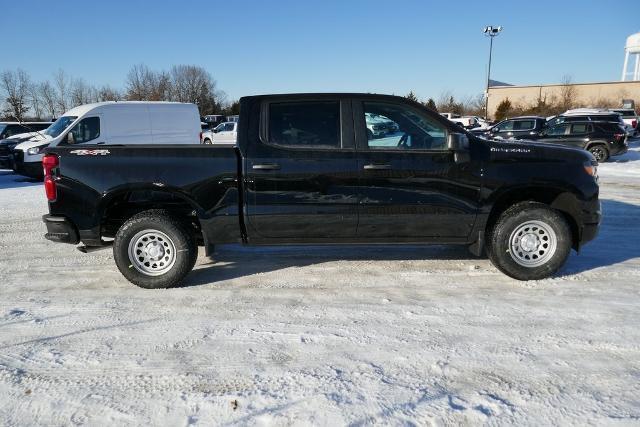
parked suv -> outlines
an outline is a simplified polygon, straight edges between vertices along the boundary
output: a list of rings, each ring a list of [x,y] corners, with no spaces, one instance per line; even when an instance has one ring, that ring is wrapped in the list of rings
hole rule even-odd
[[[633,133],[631,126],[626,124],[621,114],[607,110],[589,109],[572,109],[574,110],[569,110],[558,116],[553,117],[548,120],[546,126],[551,127],[559,123],[588,121],[595,122],[613,122],[617,123],[623,127],[628,135],[632,135]]]
[[[609,157],[625,153],[627,150],[627,137],[624,127],[614,122],[593,122],[581,121],[560,123],[550,127],[543,131],[539,140],[541,142],[555,143],[585,149],[592,153],[592,154],[598,162],[605,162]]]
[[[494,139],[525,139],[534,140],[540,138],[540,132],[544,129],[546,122],[546,118],[535,116],[524,116],[507,119],[502,121],[487,130],[481,130],[478,132],[471,132],[478,134]]]

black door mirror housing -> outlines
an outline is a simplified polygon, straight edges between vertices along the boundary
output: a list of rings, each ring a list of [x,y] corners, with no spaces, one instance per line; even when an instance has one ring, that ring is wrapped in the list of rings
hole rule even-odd
[[[454,162],[459,163],[466,162],[470,160],[469,151],[469,140],[466,134],[459,133],[450,133],[447,138],[447,150],[454,152]]]
[[[469,141],[467,135],[460,133],[449,133],[447,140],[447,146],[448,150],[453,151],[466,151],[469,147]]]

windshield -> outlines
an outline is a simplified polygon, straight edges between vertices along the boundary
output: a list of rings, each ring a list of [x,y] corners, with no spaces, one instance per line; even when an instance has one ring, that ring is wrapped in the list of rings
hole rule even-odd
[[[62,116],[55,121],[50,127],[46,129],[43,133],[54,138],[60,135],[78,116]]]

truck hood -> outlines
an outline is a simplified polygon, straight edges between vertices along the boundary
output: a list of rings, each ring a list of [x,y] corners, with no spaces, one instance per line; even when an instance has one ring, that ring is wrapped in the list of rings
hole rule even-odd
[[[594,160],[593,156],[588,151],[578,148],[564,146],[552,143],[524,140],[485,140],[488,145],[490,153],[492,159],[537,160],[580,162],[582,163]]]

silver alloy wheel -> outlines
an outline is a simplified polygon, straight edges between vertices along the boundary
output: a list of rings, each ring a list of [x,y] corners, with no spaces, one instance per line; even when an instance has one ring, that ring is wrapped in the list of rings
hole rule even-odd
[[[128,248],[128,255],[132,265],[135,269],[144,274],[150,276],[158,276],[164,274],[172,268],[176,259],[176,250],[173,241],[164,233],[157,230],[149,229],[138,232],[130,241]]]
[[[528,221],[515,228],[509,239],[509,248],[512,259],[519,265],[530,268],[537,267],[546,263],[553,257],[557,248],[557,235],[551,226],[541,221]]]
[[[592,154],[596,160],[596,161],[600,163],[601,162],[606,158],[606,152],[604,148],[597,146],[595,147],[594,147],[589,150]]]

